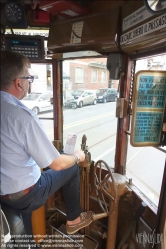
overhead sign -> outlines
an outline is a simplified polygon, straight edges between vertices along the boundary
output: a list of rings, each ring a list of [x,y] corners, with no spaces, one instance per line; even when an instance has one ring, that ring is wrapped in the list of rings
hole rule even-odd
[[[120,41],[120,45],[122,45],[130,42],[143,36],[151,33],[166,27],[166,14],[164,14],[160,16],[154,19],[153,19],[146,23],[126,33],[122,35],[121,34]]]
[[[149,71],[140,71],[135,75],[134,84],[134,90],[132,111],[132,115],[131,132],[130,141],[131,145],[136,146],[158,146],[160,143],[161,134],[162,130],[163,122],[164,111],[166,107],[166,71],[156,71],[156,72],[147,70]]]
[[[144,6],[140,8],[136,11],[131,14],[125,18],[123,19],[122,26],[122,31],[124,31],[143,21],[147,19],[153,15],[147,10],[146,6]]]
[[[81,43],[82,32],[84,23],[83,21],[79,21],[81,22],[77,22],[73,23],[72,27],[71,36],[70,43]]]
[[[41,29],[37,30],[38,29],[34,30],[36,29],[13,29],[14,34],[19,35],[24,35],[35,36],[40,35],[38,36],[43,36],[48,37],[49,31],[49,29],[43,29],[45,30]],[[6,34],[12,34],[11,30],[9,29],[7,29],[5,33]]]

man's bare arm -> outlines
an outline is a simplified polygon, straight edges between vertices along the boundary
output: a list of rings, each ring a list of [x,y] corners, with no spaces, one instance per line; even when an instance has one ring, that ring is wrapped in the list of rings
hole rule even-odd
[[[62,154],[49,165],[49,167],[56,171],[63,170],[71,167],[76,163],[77,163],[79,157],[81,163],[82,162],[85,160],[85,155],[83,151],[77,151],[79,150],[75,151],[73,155],[70,155]]]

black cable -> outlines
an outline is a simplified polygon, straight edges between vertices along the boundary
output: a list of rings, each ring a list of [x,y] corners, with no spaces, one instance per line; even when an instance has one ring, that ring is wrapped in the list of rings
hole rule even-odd
[[[72,31],[75,37],[80,38],[81,39],[80,35],[79,37],[72,29]]]

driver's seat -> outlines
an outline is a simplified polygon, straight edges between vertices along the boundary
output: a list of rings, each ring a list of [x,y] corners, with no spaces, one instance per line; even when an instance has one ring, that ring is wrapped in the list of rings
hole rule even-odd
[[[31,241],[33,237],[32,232],[31,223],[31,219],[26,221],[29,223],[29,224],[25,224],[25,222],[19,211],[1,202],[0,201],[0,206],[5,216],[9,226],[10,230],[11,239],[6,243],[4,248],[10,248],[25,249],[29,249],[29,242],[25,242],[26,241],[26,237],[22,235],[27,235],[27,234],[31,233]],[[5,231],[5,229],[7,230],[5,224],[2,224],[0,225],[3,226],[3,230],[1,226],[1,233],[4,229],[4,233],[7,234],[9,231]],[[26,225],[30,225],[30,229],[28,226],[28,233],[27,233],[26,229]],[[2,219],[3,223],[4,223],[5,219]],[[21,235],[17,237],[17,235]],[[22,241],[23,239],[24,241],[23,243]],[[12,237],[13,235],[13,239]]]

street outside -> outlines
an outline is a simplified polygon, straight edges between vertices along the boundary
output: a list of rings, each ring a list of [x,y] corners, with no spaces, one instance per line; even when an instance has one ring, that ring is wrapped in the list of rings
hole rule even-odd
[[[99,103],[96,105],[91,105],[76,109],[64,108],[63,115],[63,121],[64,125],[63,130],[64,131],[63,138],[64,145],[65,143],[69,132],[76,133],[78,136],[76,145],[76,149],[80,149],[80,146],[82,142],[82,136],[85,134],[87,138],[87,145],[91,154],[92,160],[96,162],[97,160],[101,159],[107,162],[107,163],[112,169],[114,166],[114,161],[116,140],[117,120],[115,116],[116,102],[110,102],[108,103]],[[153,202],[157,205],[160,192],[161,185],[165,161],[165,153],[158,150],[152,147],[132,147],[129,142],[128,151],[126,171],[126,175],[128,178],[132,178],[133,182],[140,187]],[[53,140],[53,120],[42,120],[48,136],[51,141]],[[52,112],[48,112],[39,115],[39,117],[53,117]]]

